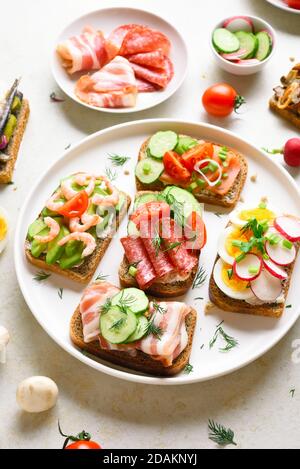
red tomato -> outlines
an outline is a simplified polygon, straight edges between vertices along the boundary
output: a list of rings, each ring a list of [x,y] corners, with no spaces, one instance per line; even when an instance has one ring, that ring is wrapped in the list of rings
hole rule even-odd
[[[89,450],[102,449],[100,445],[96,442],[91,440],[91,435],[87,432],[84,430],[75,436],[73,435],[67,435],[62,432],[59,421],[58,426],[59,432],[61,436],[65,437],[65,439],[62,450],[63,449],[73,450],[80,450],[84,449],[84,450],[88,449]],[[73,443],[68,444],[70,440]]]
[[[212,158],[214,151],[214,149],[212,143],[203,143],[205,144],[200,144],[192,148],[186,152],[182,155],[182,161],[185,167],[191,172],[193,171],[196,163],[204,159],[211,158]]]
[[[102,449],[100,445],[97,443],[93,441],[77,440],[79,441],[77,441],[66,446],[64,449],[71,450],[87,450]]]
[[[203,220],[197,211],[193,211],[188,218],[184,230],[184,235],[187,240],[186,247],[187,249],[200,250],[205,246],[207,238],[206,227]]]
[[[58,210],[56,211],[60,214],[63,215],[68,218],[79,217],[87,210],[89,202],[89,199],[87,194],[85,190],[84,190],[82,191],[81,191],[73,197],[67,202]]]
[[[191,175],[190,173],[181,162],[182,160],[178,154],[176,152],[172,151],[167,151],[169,152],[166,152],[163,158],[164,167],[166,172],[175,179],[182,182],[186,182],[190,179]]]
[[[243,97],[238,95],[234,88],[229,85],[225,83],[219,83],[212,86],[205,91],[202,97],[202,102],[205,109],[208,113],[214,116],[221,117],[229,116],[232,112],[237,110],[245,101]]]
[[[299,9],[300,9],[300,0],[287,0],[287,3],[290,8]]]

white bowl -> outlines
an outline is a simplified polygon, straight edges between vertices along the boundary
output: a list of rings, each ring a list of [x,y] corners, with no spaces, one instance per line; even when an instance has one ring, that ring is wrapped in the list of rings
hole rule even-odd
[[[254,25],[255,32],[258,32],[264,30],[268,32],[273,39],[273,43],[272,50],[269,56],[264,60],[257,64],[250,64],[246,65],[242,64],[237,64],[229,61],[225,59],[218,53],[214,47],[212,40],[212,37],[214,30],[223,26],[224,22],[232,17],[225,18],[217,23],[213,29],[210,38],[210,46],[216,61],[221,68],[226,71],[233,74],[238,75],[250,75],[261,71],[273,55],[276,47],[276,34],[274,30],[270,24],[260,18],[250,15],[243,15],[251,19]]]

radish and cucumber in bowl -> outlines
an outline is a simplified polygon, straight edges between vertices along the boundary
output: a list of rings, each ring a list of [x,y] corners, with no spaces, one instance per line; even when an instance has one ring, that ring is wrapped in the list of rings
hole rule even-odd
[[[272,27],[262,19],[251,16],[233,16],[218,23],[213,30],[211,38],[211,46],[215,57],[221,68],[231,73],[239,75],[246,75],[255,73],[261,70],[273,54],[275,42],[275,33]]]

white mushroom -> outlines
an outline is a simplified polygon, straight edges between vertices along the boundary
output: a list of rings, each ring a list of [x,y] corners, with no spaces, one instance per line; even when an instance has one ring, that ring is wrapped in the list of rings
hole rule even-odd
[[[0,363],[5,363],[6,361],[6,348],[10,338],[8,331],[5,327],[0,325]]]
[[[24,411],[33,413],[42,412],[48,410],[53,407],[56,403],[58,395],[58,389],[56,383],[51,379],[47,377],[41,376],[32,376],[22,381],[18,386],[16,396],[17,401],[19,405]]]

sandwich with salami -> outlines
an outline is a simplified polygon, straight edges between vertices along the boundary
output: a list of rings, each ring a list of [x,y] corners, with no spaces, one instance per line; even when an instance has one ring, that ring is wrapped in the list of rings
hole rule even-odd
[[[71,339],[77,347],[93,355],[113,363],[148,374],[160,376],[176,375],[188,364],[196,321],[197,312],[185,304],[177,301],[160,301],[150,300],[142,290],[135,288],[120,289],[105,281],[98,281],[88,286],[85,290],[78,306],[71,319],[70,330]]]
[[[192,193],[199,202],[231,208],[235,206],[238,201],[246,179],[248,167],[246,158],[235,150],[219,144],[182,135],[170,130],[165,130],[157,132],[146,140],[141,146],[135,171],[137,191],[144,190],[161,191],[169,185],[175,185]]]

